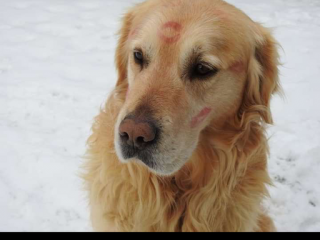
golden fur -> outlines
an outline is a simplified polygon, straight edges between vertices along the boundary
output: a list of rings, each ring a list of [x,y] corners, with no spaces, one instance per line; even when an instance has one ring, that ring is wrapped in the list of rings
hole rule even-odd
[[[279,90],[278,75],[278,55],[275,41],[266,29],[255,23],[239,10],[221,0],[150,0],[131,9],[124,19],[116,54],[116,61],[119,79],[115,89],[93,125],[93,133],[88,141],[89,147],[85,178],[89,188],[92,223],[95,231],[176,231],[191,232],[214,231],[223,232],[276,231],[272,221],[261,206],[262,200],[269,195],[266,186],[271,183],[267,170],[268,145],[265,133],[266,124],[272,124],[270,109],[271,95]],[[182,84],[175,88],[171,87],[164,92],[157,92],[170,84],[168,79],[161,85],[157,85],[157,90],[145,87],[144,81],[129,83],[128,69],[133,63],[128,62],[128,42],[135,28],[140,26],[142,20],[152,25],[155,21],[148,22],[150,12],[157,17],[162,17],[160,7],[167,7],[171,8],[164,14],[167,20],[176,15],[175,8],[180,7],[186,11],[179,21],[185,25],[190,19],[188,42],[201,32],[201,28],[206,28],[205,24],[196,25],[195,20],[196,16],[203,16],[202,11],[212,11],[204,17],[210,19],[215,15],[219,19],[215,28],[223,29],[216,32],[219,37],[225,37],[219,58],[224,78],[239,79],[238,83],[228,88],[235,97],[231,100],[231,94],[226,96],[229,100],[221,103],[222,106],[218,116],[214,115],[194,132],[198,138],[196,147],[191,156],[181,169],[170,175],[162,176],[151,171],[145,166],[136,162],[121,163],[115,149],[115,135],[118,121],[123,109],[135,109],[143,98],[141,94],[146,94],[153,107],[159,109],[159,115],[169,116],[173,122],[180,121],[181,111],[172,105],[185,109],[191,108],[186,102],[186,93]],[[231,72],[229,67],[240,59],[244,63],[245,69],[244,73],[235,74]],[[164,46],[161,52],[174,67],[178,53],[163,50],[171,46]],[[196,100],[198,95],[204,95],[205,88],[197,85],[191,94]],[[167,79],[171,77],[151,70],[149,76],[158,79]],[[140,96],[126,98],[129,84],[131,94]],[[158,69],[169,69],[168,65],[157,64]],[[213,94],[209,94],[207,102],[212,102]],[[156,39],[150,38],[154,45],[158,44]],[[153,98],[157,94],[162,98]],[[139,33],[137,38],[144,37]],[[166,74],[174,74],[168,70]],[[187,11],[188,5],[192,11]],[[209,84],[206,89],[212,89]],[[218,46],[218,42],[211,45]]]

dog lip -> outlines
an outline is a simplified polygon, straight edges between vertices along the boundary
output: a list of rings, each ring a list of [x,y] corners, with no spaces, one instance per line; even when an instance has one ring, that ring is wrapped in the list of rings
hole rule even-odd
[[[120,146],[122,154],[124,159],[130,159],[135,158],[138,154],[137,148],[136,150],[134,147],[135,146],[124,146],[122,143]]]
[[[142,156],[134,155],[136,156],[128,157],[129,156],[125,157],[124,156],[124,160],[129,161],[136,161],[141,162],[147,167],[152,170],[153,170],[157,169],[155,168],[156,164],[155,161],[154,161],[152,156],[146,157],[148,156]]]
[[[142,150],[133,146],[131,147],[125,146],[122,144],[120,145],[121,149],[122,155],[125,160],[136,159],[137,159],[145,163],[146,164],[153,161],[153,157],[152,149],[150,149]]]
[[[138,159],[143,163],[147,166],[147,167],[151,169],[155,169],[155,165],[156,165],[153,159],[151,158],[152,159],[146,158],[142,158],[144,159]]]

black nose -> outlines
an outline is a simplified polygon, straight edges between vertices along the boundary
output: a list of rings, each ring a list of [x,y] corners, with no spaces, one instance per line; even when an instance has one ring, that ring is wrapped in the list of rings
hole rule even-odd
[[[136,151],[141,151],[155,142],[157,135],[157,129],[153,123],[149,121],[133,118],[127,118],[120,124],[119,131],[121,141],[124,148],[128,147],[132,149],[132,148]]]

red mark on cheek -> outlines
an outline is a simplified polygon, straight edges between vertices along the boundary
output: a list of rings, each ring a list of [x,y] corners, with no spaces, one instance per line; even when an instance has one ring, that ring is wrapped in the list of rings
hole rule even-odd
[[[208,116],[212,111],[212,109],[210,108],[204,108],[197,116],[192,119],[191,123],[191,127],[194,128],[195,128],[201,124]]]
[[[181,24],[171,21],[166,23],[161,27],[161,28],[158,33],[160,39],[169,44],[171,44],[176,42],[180,39],[181,35],[180,33],[181,33],[182,28]]]
[[[231,71],[237,74],[239,74],[243,72],[244,72],[245,68],[245,66],[242,62],[238,62],[234,64],[230,67],[230,69]]]

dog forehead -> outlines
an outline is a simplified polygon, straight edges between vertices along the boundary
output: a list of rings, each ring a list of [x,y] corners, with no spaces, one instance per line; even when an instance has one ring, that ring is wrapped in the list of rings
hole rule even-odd
[[[144,23],[139,25],[132,28],[128,37],[129,41],[136,41],[144,45],[149,44],[157,44],[157,46],[176,46],[177,44],[181,44],[190,40],[194,42],[203,42],[204,39],[209,41],[209,38],[217,38],[221,36],[221,32],[218,24],[214,24],[214,20],[208,21],[198,19],[194,21],[191,19],[183,19],[175,17],[165,17],[167,18],[154,17],[156,18],[146,19]]]
[[[155,54],[160,53],[160,55],[168,57],[172,60],[176,56],[180,56],[180,60],[187,56],[190,50],[198,47],[202,48],[203,53],[216,55],[221,57],[226,66],[238,59],[230,59],[230,55],[233,58],[240,58],[241,52],[246,51],[250,42],[246,41],[250,35],[249,29],[251,24],[247,17],[237,9],[226,6],[220,4],[203,8],[199,7],[204,0],[198,1],[186,1],[176,1],[174,7],[168,8],[161,5],[153,9],[154,11],[147,14],[132,26],[128,39],[133,43],[132,47],[140,47]],[[197,2],[191,4],[189,2]]]
[[[228,13],[223,10],[214,8],[212,11],[207,12],[203,12],[203,10],[195,11],[191,8],[189,10],[182,4],[184,6],[178,6],[167,11],[161,10],[161,7],[158,11],[149,14],[138,23],[131,28],[129,38],[140,36],[151,41],[159,40],[162,43],[171,45],[178,42],[182,39],[189,38],[198,38],[209,37],[212,35],[217,35],[222,31],[220,31],[227,23],[220,24],[226,21]]]

